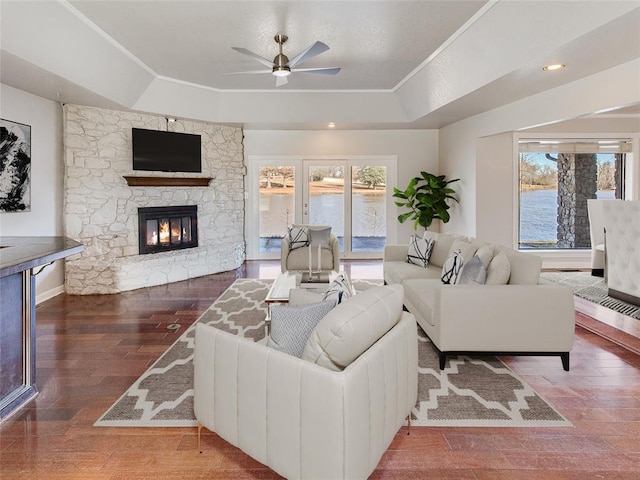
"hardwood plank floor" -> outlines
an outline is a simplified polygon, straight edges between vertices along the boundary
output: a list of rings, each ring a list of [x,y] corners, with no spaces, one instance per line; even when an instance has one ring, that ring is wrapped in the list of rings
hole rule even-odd
[[[248,262],[238,270],[167,285],[113,295],[76,296],[60,295],[37,306],[37,370],[38,398],[0,427],[0,479],[5,480],[22,478],[45,479],[268,479],[280,477],[210,432],[203,436],[203,455],[196,450],[196,428],[93,428],[94,421],[132,384],[237,277],[274,278],[279,268],[278,262]],[[559,410],[574,426],[561,428],[412,428],[409,437],[403,427],[371,477],[375,479],[552,479],[556,480],[601,479],[640,479],[640,355],[578,326],[570,373],[562,370],[559,358],[535,357],[503,357],[503,361]],[[381,262],[345,261],[345,269],[354,278],[382,278]],[[177,332],[166,328],[173,323],[181,325]]]

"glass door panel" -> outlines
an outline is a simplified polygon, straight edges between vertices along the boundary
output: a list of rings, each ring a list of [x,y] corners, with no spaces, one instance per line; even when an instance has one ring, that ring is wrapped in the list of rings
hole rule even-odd
[[[304,200],[304,213],[305,223],[316,225],[331,225],[333,234],[338,237],[341,251],[345,249],[344,242],[345,234],[344,229],[345,207],[345,166],[341,163],[328,165],[306,165],[308,181],[306,187],[306,194]]]
[[[259,171],[259,180],[258,185],[259,195],[259,252],[280,252],[281,241],[287,231],[287,227],[295,221],[295,166],[260,166]]]
[[[382,251],[386,242],[386,231],[387,217],[386,213],[387,193],[387,174],[385,166],[352,166],[351,185],[351,202],[352,206],[351,225],[351,251],[356,252],[378,252]]]

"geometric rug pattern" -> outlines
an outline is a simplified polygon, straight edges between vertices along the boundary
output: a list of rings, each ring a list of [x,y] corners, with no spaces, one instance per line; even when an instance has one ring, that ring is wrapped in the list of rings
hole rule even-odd
[[[540,276],[540,283],[549,283],[562,285],[572,290],[575,295],[582,298],[615,311],[640,320],[640,307],[608,296],[608,288],[603,278],[601,277],[592,276],[589,272],[573,272],[542,272]]]
[[[419,368],[418,401],[412,413],[412,426],[496,426],[521,427],[570,426],[571,424],[529,386],[495,357],[449,356],[445,370],[439,370],[438,353],[423,331],[419,328]],[[204,323],[254,341],[265,341],[266,329],[265,325],[266,305],[263,301],[273,280],[253,279],[240,279],[235,281],[181,337],[95,422],[94,426],[167,427],[196,426],[193,410],[193,356],[195,324]],[[356,291],[361,291],[381,283],[380,281],[353,280]]]

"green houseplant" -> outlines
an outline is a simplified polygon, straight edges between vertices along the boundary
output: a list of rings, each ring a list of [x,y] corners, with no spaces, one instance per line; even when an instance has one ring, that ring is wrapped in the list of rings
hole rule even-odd
[[[422,171],[419,177],[413,177],[404,191],[394,187],[393,197],[400,200],[394,202],[397,207],[406,207],[410,210],[397,216],[399,222],[403,223],[409,219],[414,220],[414,230],[421,226],[426,229],[432,224],[433,220],[438,219],[445,223],[450,220],[448,200],[458,201],[454,195],[455,191],[448,186],[460,179],[447,180],[444,175],[438,176]]]

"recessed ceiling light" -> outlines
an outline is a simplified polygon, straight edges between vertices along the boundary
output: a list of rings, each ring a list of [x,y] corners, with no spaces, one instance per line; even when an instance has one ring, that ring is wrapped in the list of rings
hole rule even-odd
[[[544,66],[543,69],[545,71],[552,71],[561,69],[565,67],[567,65],[561,64],[552,64],[550,65]]]
[[[331,122],[327,124],[328,128],[335,128],[336,126],[336,124],[332,122]]]

